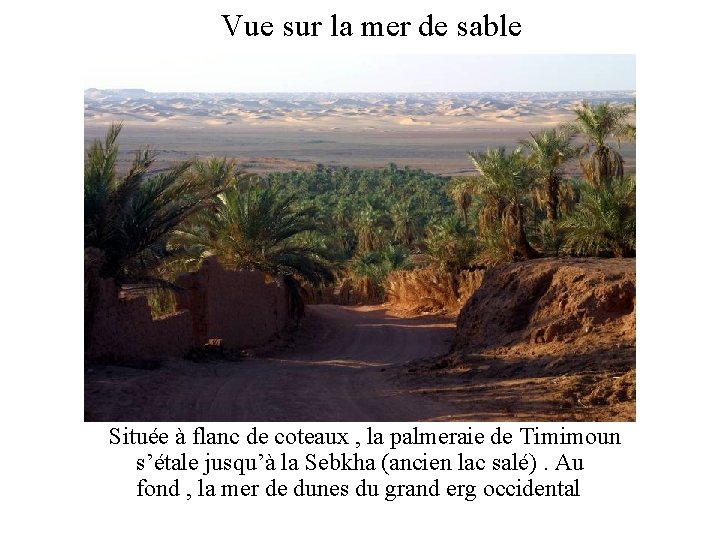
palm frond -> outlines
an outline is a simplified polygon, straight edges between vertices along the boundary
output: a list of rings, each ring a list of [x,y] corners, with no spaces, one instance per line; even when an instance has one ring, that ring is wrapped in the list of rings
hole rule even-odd
[[[619,141],[623,139],[634,138],[635,128],[626,122],[627,117],[631,115],[633,111],[632,107],[620,105],[613,105],[607,102],[594,105],[588,102],[583,102],[581,106],[575,110],[576,118],[575,125],[578,133],[584,136],[586,140],[579,152],[582,170],[588,182],[596,187],[611,182],[613,178],[620,178],[624,175],[623,159],[619,152],[609,147],[607,143],[609,139],[614,138]]]
[[[298,207],[297,196],[284,194],[273,188],[261,189],[235,185],[217,196],[211,206],[201,211],[173,234],[170,243],[184,258],[217,256],[224,265],[236,269],[256,269],[278,276],[294,276],[315,284],[332,280],[333,274],[329,263],[318,246],[301,240],[304,233],[313,232],[319,227],[316,207]]]
[[[117,173],[118,139],[123,124],[115,123],[109,127],[104,143],[96,140],[91,144],[86,153],[84,176],[85,206],[85,247],[99,249],[103,254],[103,265],[99,275],[125,282],[134,280],[138,282],[157,279],[152,273],[154,267],[161,264],[167,238],[175,228],[208,203],[221,187],[190,177],[189,172],[193,162],[184,162],[165,172],[148,174],[158,153],[148,148],[138,150],[128,172],[123,175]]]
[[[635,180],[630,178],[621,178],[608,185],[595,186],[585,185],[581,190],[581,200],[574,212],[568,215],[562,222],[562,228],[566,234],[566,250],[572,254],[597,256],[612,255],[620,257],[634,255],[636,249],[635,222]]]

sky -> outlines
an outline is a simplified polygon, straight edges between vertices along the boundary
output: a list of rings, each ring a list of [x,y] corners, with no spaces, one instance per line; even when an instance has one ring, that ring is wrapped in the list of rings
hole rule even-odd
[[[262,54],[244,56],[241,62],[220,64],[217,58],[208,58],[201,55],[176,57],[168,62],[145,64],[134,57],[127,63],[99,64],[85,71],[85,88],[138,88],[158,92],[186,91],[191,92],[432,92],[577,91],[635,90],[635,55],[527,55],[505,54],[486,55],[358,54],[315,54],[301,55]]]

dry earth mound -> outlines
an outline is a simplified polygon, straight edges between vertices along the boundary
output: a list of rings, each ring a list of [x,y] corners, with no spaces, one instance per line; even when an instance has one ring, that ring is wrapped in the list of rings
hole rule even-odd
[[[636,373],[635,368],[635,259],[543,259],[499,266],[487,271],[482,284],[471,297],[460,312],[450,354],[439,359],[429,359],[410,367],[407,382],[415,391],[451,401],[464,411],[463,419],[488,421],[589,420],[635,420]]]
[[[488,271],[483,284],[468,301],[459,314],[453,350],[491,349],[497,352],[589,352],[620,346],[635,345],[635,259],[550,259],[498,266]]]

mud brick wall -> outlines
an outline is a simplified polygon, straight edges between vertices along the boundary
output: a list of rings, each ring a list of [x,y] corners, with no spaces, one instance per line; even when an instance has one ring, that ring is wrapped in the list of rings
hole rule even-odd
[[[211,338],[221,338],[226,349],[240,349],[266,344],[290,324],[286,286],[267,279],[261,271],[233,271],[224,269],[216,259],[206,260],[198,272],[182,274],[175,283],[182,289],[176,294],[178,313],[154,320],[146,297],[118,298],[119,291],[112,280],[99,279],[86,273],[86,282],[93,281],[95,310],[89,310],[86,296],[86,318],[94,316],[90,324],[86,324],[86,353],[91,357],[131,358],[181,356],[194,347],[201,347]]]
[[[278,335],[289,323],[287,304],[287,292],[284,285],[268,280],[262,272],[245,270],[238,271],[226,270],[215,258],[206,260],[198,272],[181,275],[175,283],[183,290],[176,295],[178,308],[189,310],[192,316],[193,343],[196,347],[206,343],[208,339],[221,338],[227,349],[240,349],[265,344]]]
[[[178,356],[184,354],[192,345],[192,319],[189,312],[183,311],[158,319],[153,319],[150,308],[145,297],[126,299],[118,298],[118,290],[112,280],[98,280],[96,290],[96,306],[87,353],[93,357],[111,357],[130,358],[156,356]]]

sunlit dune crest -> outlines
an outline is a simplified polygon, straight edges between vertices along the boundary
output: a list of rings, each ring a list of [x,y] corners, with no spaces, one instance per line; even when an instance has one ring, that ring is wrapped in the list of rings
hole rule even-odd
[[[391,126],[454,126],[460,118],[463,126],[469,127],[514,121],[541,125],[571,119],[574,110],[583,100],[631,103],[635,100],[635,91],[599,92],[476,93],[359,94],[285,93],[272,94],[192,93],[152,93],[141,90],[104,90],[92,89],[85,92],[85,122],[107,122],[109,118],[130,123],[154,122],[160,119],[181,123],[201,122],[214,125],[228,124],[228,121],[208,122],[207,118],[247,119],[261,120],[263,125],[283,125],[322,120],[330,124],[352,120],[360,130],[370,123],[374,126],[386,123]]]

